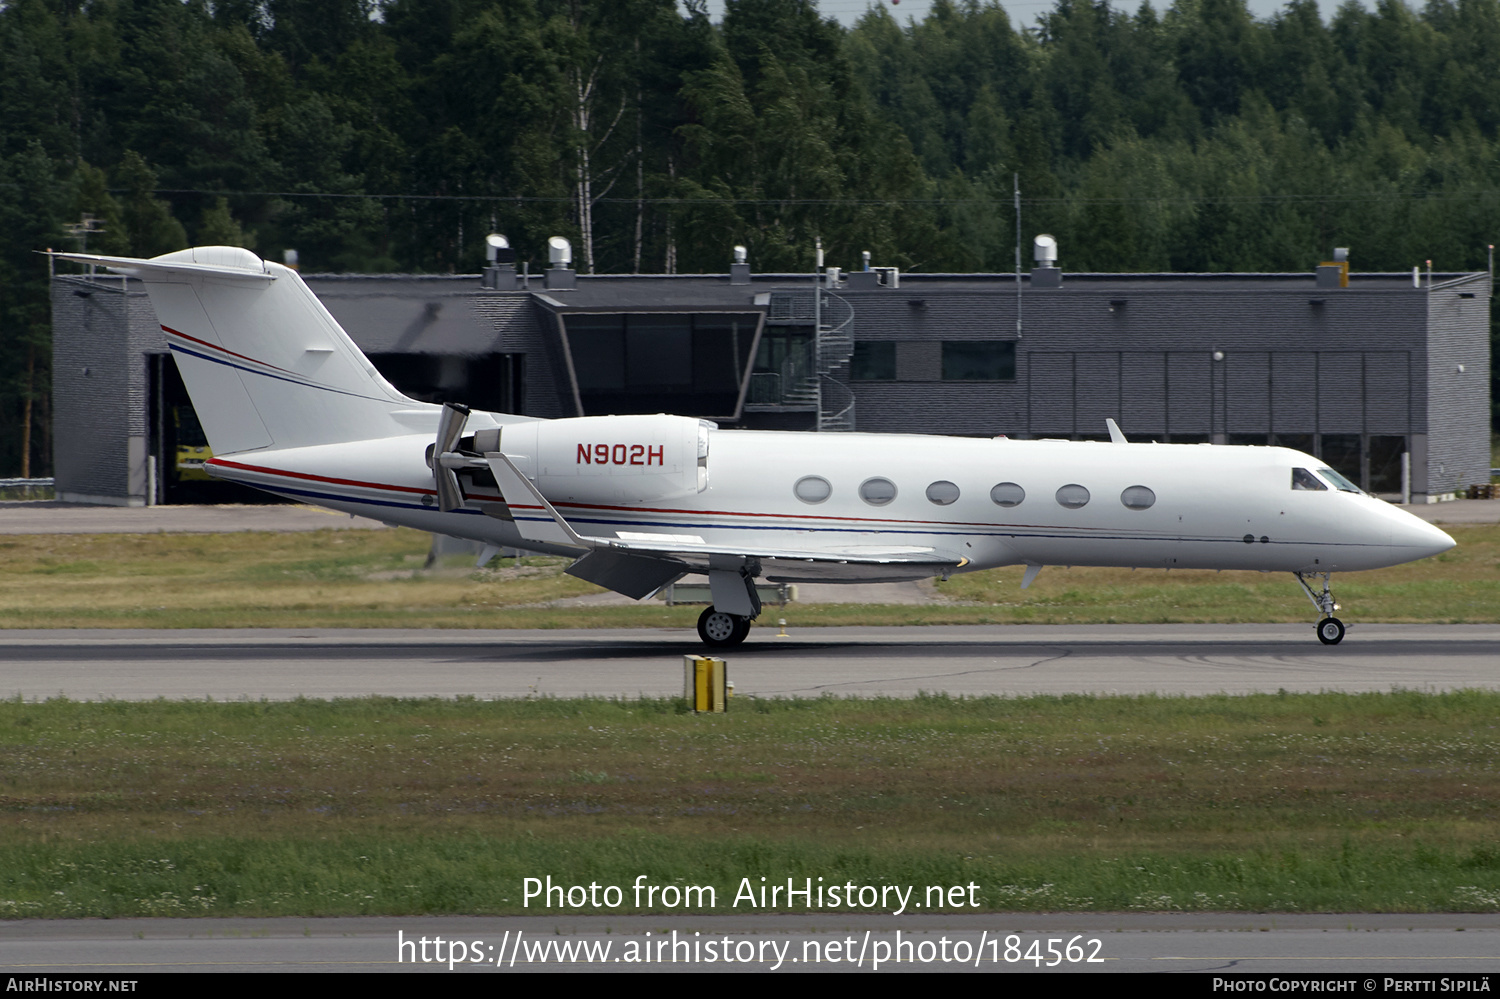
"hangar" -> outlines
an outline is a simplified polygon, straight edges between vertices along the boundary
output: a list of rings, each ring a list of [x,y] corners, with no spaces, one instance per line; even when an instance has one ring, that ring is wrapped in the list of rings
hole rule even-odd
[[[713,419],[724,427],[1106,439],[1105,418],[1114,418],[1131,440],[1289,446],[1314,454],[1372,493],[1432,502],[1489,479],[1489,273],[1352,273],[1345,263],[1296,274],[1066,273],[1047,260],[1028,274],[926,274],[881,267],[813,274],[755,274],[739,252],[727,275],[577,275],[563,260],[536,276],[499,262],[478,275],[305,275],[308,284],[392,384],[415,397],[541,417],[668,412]],[[124,505],[245,499],[197,469],[208,452],[149,301],[139,283],[116,275],[66,272],[60,264],[52,278],[55,476],[58,499]]]

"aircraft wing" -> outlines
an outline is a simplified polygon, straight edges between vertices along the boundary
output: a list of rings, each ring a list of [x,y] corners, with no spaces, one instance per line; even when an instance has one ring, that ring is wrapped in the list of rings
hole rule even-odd
[[[761,577],[773,582],[856,580],[871,582],[907,581],[943,574],[967,564],[968,559],[960,554],[923,546],[821,545],[802,548],[754,547],[727,547],[711,544],[696,536],[646,532],[621,532],[616,538],[582,535],[564,518],[505,454],[493,452],[484,455],[520,531],[526,539],[582,549],[584,553],[566,572],[638,599],[690,572],[737,569],[758,562]]]

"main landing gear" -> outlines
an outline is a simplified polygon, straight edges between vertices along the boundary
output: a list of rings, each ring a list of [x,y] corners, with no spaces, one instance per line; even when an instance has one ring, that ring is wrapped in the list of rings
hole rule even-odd
[[[727,648],[740,644],[748,635],[751,625],[750,618],[718,611],[711,606],[703,611],[697,623],[698,633],[705,644],[714,648]]]
[[[1312,573],[1294,572],[1295,577],[1322,616],[1316,627],[1317,637],[1324,645],[1338,645],[1345,636],[1345,625],[1332,614],[1340,607],[1334,600],[1329,587],[1330,573]],[[1322,591],[1318,594],[1308,585],[1306,577],[1320,575],[1323,581]]]

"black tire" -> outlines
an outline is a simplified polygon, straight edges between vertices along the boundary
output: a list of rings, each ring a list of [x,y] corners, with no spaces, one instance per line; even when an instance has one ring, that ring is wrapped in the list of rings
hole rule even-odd
[[[1326,645],[1338,645],[1343,639],[1346,631],[1344,624],[1336,618],[1328,617],[1317,624],[1317,634],[1320,641]]]
[[[740,644],[748,635],[750,624],[749,620],[740,616],[717,611],[712,607],[707,607],[698,620],[697,629],[701,639],[707,645],[713,648],[727,648]]]

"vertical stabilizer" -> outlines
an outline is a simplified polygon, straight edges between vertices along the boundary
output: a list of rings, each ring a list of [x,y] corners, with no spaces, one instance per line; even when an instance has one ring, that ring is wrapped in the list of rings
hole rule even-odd
[[[269,447],[284,448],[391,437],[435,430],[440,407],[406,398],[383,378],[295,272],[237,247],[199,247],[144,260],[61,253],[57,257],[97,264],[143,280],[213,451],[219,455]]]

